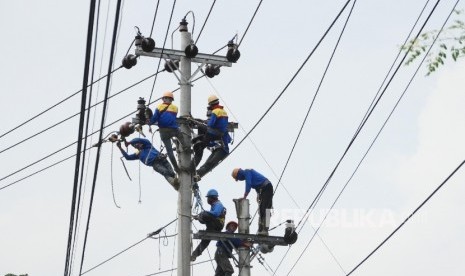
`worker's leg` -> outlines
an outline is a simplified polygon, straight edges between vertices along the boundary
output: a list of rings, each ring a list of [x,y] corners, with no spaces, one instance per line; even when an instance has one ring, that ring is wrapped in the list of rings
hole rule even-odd
[[[197,170],[197,174],[201,177],[202,177],[218,165],[221,161],[225,159],[228,154],[223,148],[216,148],[211,154],[202,166]]]
[[[179,187],[179,183],[177,179],[174,171],[171,165],[166,159],[167,158],[160,157],[155,160],[153,164],[153,169],[157,172],[164,176],[167,181],[177,190]]]
[[[267,209],[272,209],[273,188],[272,184],[268,184],[268,185],[261,189],[259,197],[260,202],[259,209],[260,218],[259,219],[259,227],[258,231],[261,232],[267,232],[269,227],[269,217],[267,220]]]
[[[160,133],[160,137],[165,147],[166,151],[166,152],[175,171],[178,171],[178,167],[176,158],[175,158],[172,146],[171,140],[173,137],[177,137],[177,133],[180,131],[178,129],[168,128],[161,128],[159,129]]]
[[[215,254],[215,260],[217,263],[217,271],[214,276],[231,276],[234,272],[234,270],[231,264],[227,254],[222,247],[217,247],[217,250]],[[220,274],[217,274],[219,270]]]

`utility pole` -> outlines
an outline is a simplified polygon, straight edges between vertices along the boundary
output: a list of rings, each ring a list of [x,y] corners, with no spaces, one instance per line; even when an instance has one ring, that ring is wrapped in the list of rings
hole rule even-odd
[[[177,147],[177,151],[179,159],[178,162],[180,170],[178,176],[180,183],[178,198],[178,215],[179,227],[178,238],[177,271],[177,276],[190,276],[191,236],[192,231],[191,228],[192,192],[193,174],[195,170],[191,156],[192,151],[191,132],[188,124],[188,120],[181,120],[184,118],[191,117],[191,91],[192,81],[195,75],[200,71],[201,67],[207,64],[212,65],[231,67],[232,63],[225,57],[216,55],[200,54],[197,49],[194,51],[188,52],[187,48],[192,49],[193,41],[187,27],[187,22],[183,18],[179,29],[181,37],[181,50],[176,50],[156,48],[150,51],[144,51],[142,47],[138,46],[136,50],[136,55],[162,58],[169,61],[179,61],[179,68],[172,68],[176,67],[176,63],[172,63],[169,66],[179,81],[180,89],[180,120],[179,120],[181,132],[183,133],[182,146]],[[191,62],[202,63],[192,75],[191,70]],[[178,69],[180,76],[176,75],[175,69]]]
[[[237,215],[238,221],[238,230],[239,234],[249,234],[250,217],[249,206],[249,199],[234,199]],[[251,258],[249,249],[245,247],[238,248],[239,262],[239,276],[251,276],[251,268],[250,264]]]

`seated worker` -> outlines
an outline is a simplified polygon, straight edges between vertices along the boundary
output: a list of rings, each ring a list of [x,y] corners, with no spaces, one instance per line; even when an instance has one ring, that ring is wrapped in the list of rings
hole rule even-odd
[[[177,115],[178,111],[178,107],[172,103],[174,100],[173,92],[168,91],[163,94],[162,99],[163,102],[154,110],[153,115],[150,119],[148,123],[149,125],[158,124],[160,135],[161,140],[166,148],[166,151],[171,163],[177,173],[179,171],[178,165],[174,154],[171,140],[173,137],[177,137],[179,142],[183,141],[182,140],[182,135],[176,120]]]
[[[138,150],[135,154],[129,154],[124,151],[121,147],[121,142],[117,142],[117,146],[126,160],[135,160],[139,159],[141,162],[147,166],[152,166],[154,170],[164,176],[167,181],[177,190],[179,189],[179,181],[175,174],[172,167],[168,161],[167,161],[165,156],[161,155],[158,150],[153,147],[149,140],[142,138],[134,138],[128,143]]]
[[[237,238],[231,238],[223,242],[220,240],[216,242],[217,249],[215,253],[215,259],[217,266],[215,272],[215,276],[232,276],[234,270],[229,260],[232,256],[232,252],[233,248],[237,248],[241,246],[250,246],[250,244],[247,244],[241,240]],[[238,225],[235,221],[231,221],[226,224],[226,229],[225,233],[233,233],[238,229]]]
[[[201,177],[202,177],[220,163],[229,153],[229,147],[228,145],[232,140],[228,132],[228,117],[227,113],[219,103],[218,97],[212,94],[208,99],[208,109],[211,110],[211,116],[208,118],[207,123],[206,132],[193,139],[194,161],[196,167],[198,166],[203,156],[204,149],[208,147],[212,150],[212,152],[204,164],[198,169],[194,178],[195,181],[200,181]]]
[[[223,229],[226,212],[226,209],[223,205],[218,199],[218,192],[214,189],[210,189],[206,195],[208,203],[211,207],[210,211],[203,211],[198,215],[192,218],[197,220],[202,224],[206,224],[206,231],[220,232]],[[209,246],[210,240],[201,240],[201,241],[194,251],[192,253],[191,257],[191,261],[195,261],[197,257],[201,255],[204,250]]]

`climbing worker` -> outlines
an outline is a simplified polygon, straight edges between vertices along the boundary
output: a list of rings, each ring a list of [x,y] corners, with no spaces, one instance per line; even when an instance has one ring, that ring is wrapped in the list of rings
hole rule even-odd
[[[199,181],[204,175],[210,171],[224,159],[229,153],[229,147],[228,145],[232,140],[228,132],[228,117],[227,113],[219,103],[218,97],[214,95],[208,96],[208,109],[211,110],[211,114],[207,121],[207,126],[206,133],[193,139],[194,161],[196,166],[198,166],[202,158],[204,149],[208,147],[212,150],[212,152],[204,164],[198,169],[194,179],[195,181]]]
[[[158,105],[148,123],[149,125],[158,124],[160,135],[161,140],[166,148],[166,152],[176,172],[179,172],[178,164],[174,155],[171,139],[174,137],[176,137],[180,143],[182,140],[181,132],[177,123],[176,120],[178,109],[178,107],[172,103],[174,100],[173,92],[169,91],[163,93],[162,99],[162,103]]]
[[[139,159],[143,163],[148,166],[152,166],[154,170],[164,176],[167,181],[172,185],[175,190],[179,190],[179,181],[175,174],[172,167],[168,161],[166,160],[166,156],[164,156],[157,150],[153,147],[149,140],[142,138],[134,138],[128,143],[138,150],[136,153],[130,154],[126,153],[122,148],[119,140],[116,145],[120,150],[126,160],[135,160]]]
[[[206,224],[206,231],[219,232],[223,229],[226,212],[226,209],[223,205],[218,199],[219,193],[214,189],[210,189],[206,194],[208,204],[211,206],[210,211],[203,211],[198,215],[194,215],[192,219],[198,220],[202,224]],[[195,261],[197,257],[201,255],[204,250],[209,246],[210,240],[202,240],[192,253],[191,257],[191,261]]]
[[[252,187],[256,190],[257,194],[257,200],[259,204],[259,214],[258,235],[268,235],[268,221],[266,215],[267,210],[272,208],[273,191],[273,187],[270,181],[264,176],[253,169],[247,169],[235,168],[232,172],[232,177],[237,181],[245,181],[245,191],[243,199],[246,199]]]
[[[229,238],[228,240],[222,241],[220,240],[216,242],[217,249],[215,253],[215,259],[217,266],[215,272],[215,276],[232,276],[234,270],[229,260],[232,256],[233,247],[236,248],[247,245],[241,239],[235,238]],[[226,229],[225,233],[233,233],[238,229],[238,225],[235,221],[231,221],[226,224]]]

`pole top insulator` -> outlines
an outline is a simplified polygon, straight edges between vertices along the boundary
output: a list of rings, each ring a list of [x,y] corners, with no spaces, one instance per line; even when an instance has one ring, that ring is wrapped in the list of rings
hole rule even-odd
[[[188,31],[187,24],[188,26],[188,22],[185,19],[184,17],[180,23],[179,31],[182,32],[186,32]]]

